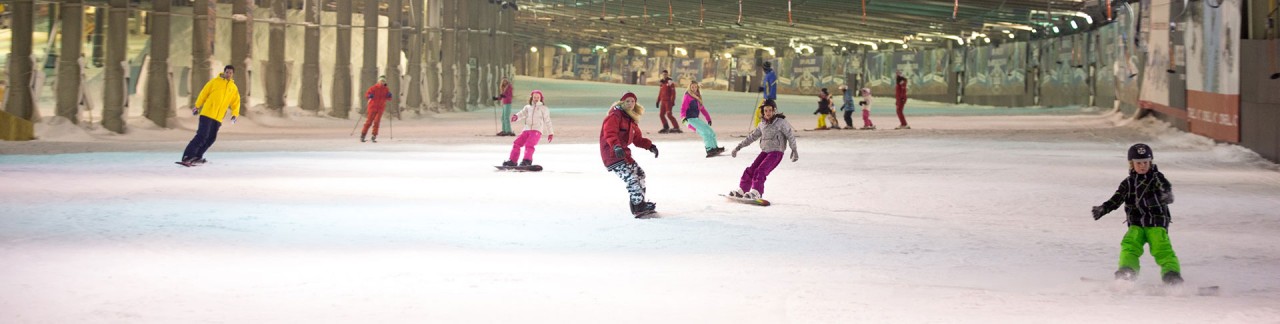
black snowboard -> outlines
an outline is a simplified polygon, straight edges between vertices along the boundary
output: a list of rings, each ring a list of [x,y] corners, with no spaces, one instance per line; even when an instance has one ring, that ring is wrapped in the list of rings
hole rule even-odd
[[[538,172],[543,170],[543,167],[539,165],[530,165],[528,166],[495,166],[498,170],[505,171],[528,172]]]

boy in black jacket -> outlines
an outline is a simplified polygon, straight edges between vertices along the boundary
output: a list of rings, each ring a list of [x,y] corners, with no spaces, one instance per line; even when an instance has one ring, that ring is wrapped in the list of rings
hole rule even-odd
[[[1140,143],[1130,147],[1128,153],[1130,168],[1129,176],[1123,181],[1113,196],[1101,205],[1091,208],[1095,221],[1124,204],[1129,228],[1122,241],[1119,268],[1115,274],[1116,279],[1134,280],[1140,267],[1139,258],[1143,253],[1143,246],[1149,243],[1151,254],[1161,268],[1162,280],[1167,284],[1176,285],[1182,282],[1179,261],[1171,245],[1167,229],[1171,219],[1168,205],[1174,202],[1170,183],[1152,162],[1153,152],[1148,145]]]

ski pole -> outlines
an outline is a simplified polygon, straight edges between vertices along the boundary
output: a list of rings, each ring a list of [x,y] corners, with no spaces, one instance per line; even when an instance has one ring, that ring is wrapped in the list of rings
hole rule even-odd
[[[394,120],[397,118],[389,118],[389,126],[390,134],[389,134],[391,139],[394,140]],[[399,113],[399,109],[397,109],[396,112],[397,116]]]
[[[350,135],[348,136],[353,136],[355,130],[364,116],[363,115],[359,115],[357,121],[353,127],[353,128]]]

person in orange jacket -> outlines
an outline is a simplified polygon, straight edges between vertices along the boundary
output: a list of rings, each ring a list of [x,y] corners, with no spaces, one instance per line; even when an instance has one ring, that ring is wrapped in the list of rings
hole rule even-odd
[[[376,143],[380,121],[385,110],[386,103],[392,98],[392,94],[386,84],[386,80],[385,76],[380,76],[378,82],[366,91],[366,96],[368,100],[367,111],[367,119],[361,132],[361,142],[365,142],[370,126],[373,128],[372,137],[372,142]]]

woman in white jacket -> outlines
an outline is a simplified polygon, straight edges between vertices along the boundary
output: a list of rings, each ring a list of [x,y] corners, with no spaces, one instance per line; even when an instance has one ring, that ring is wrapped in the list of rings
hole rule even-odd
[[[518,112],[510,116],[510,122],[523,121],[524,127],[523,131],[515,140],[508,160],[504,162],[502,166],[517,166],[515,160],[520,154],[522,146],[524,150],[524,154],[519,166],[532,166],[532,157],[535,151],[535,147],[539,142],[544,132],[548,135],[548,143],[554,139],[554,133],[550,117],[549,108],[543,104],[543,93],[539,90],[533,90],[530,95],[529,103]]]

